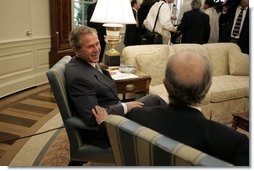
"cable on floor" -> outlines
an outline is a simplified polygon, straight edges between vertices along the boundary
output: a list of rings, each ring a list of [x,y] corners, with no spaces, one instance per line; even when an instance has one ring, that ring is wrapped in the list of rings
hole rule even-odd
[[[33,134],[21,137],[11,139],[2,141],[0,143],[6,143],[12,141],[14,141],[22,139],[31,137],[42,134],[52,131],[64,128],[64,126],[60,126],[60,127],[53,128],[48,130]]]

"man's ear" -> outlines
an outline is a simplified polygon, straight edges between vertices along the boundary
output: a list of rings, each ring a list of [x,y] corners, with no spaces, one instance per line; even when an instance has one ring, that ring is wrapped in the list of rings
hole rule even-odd
[[[73,47],[75,48],[72,48],[75,54],[75,56],[79,57],[79,48]]]
[[[206,87],[206,88],[205,92],[206,90],[206,94],[209,90],[212,84],[212,80],[210,80]]]

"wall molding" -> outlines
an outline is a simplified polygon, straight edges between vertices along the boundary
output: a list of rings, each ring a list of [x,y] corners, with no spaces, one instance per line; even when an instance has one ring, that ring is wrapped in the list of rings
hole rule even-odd
[[[4,42],[0,42],[0,69],[1,67],[0,76],[0,98],[4,97],[11,94],[31,87],[36,86],[47,83],[48,81],[46,77],[46,73],[49,68],[49,53],[51,46],[51,40],[50,36],[46,36],[42,37],[37,37],[32,39],[26,40],[20,40]]]

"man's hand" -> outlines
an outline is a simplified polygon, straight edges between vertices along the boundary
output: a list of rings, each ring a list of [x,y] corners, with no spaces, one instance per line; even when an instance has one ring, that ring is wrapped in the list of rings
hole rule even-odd
[[[171,20],[177,20],[177,17],[174,15],[172,15],[171,18]]]
[[[130,102],[125,103],[127,107],[127,111],[130,112],[133,108],[138,107],[143,107],[144,104],[140,102],[134,101]]]
[[[95,106],[95,109],[92,109],[92,112],[95,117],[97,122],[99,125],[108,118],[108,114],[106,110],[102,107],[98,106]]]
[[[177,27],[176,29],[175,27],[171,29],[170,32],[176,32],[177,31]]]

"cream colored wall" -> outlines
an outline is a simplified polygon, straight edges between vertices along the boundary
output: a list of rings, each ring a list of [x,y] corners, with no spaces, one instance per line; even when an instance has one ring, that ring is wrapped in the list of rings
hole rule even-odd
[[[0,13],[0,21],[1,25],[0,38],[0,98],[13,93],[27,88],[46,83],[47,79],[45,74],[49,67],[50,38],[50,33],[49,0],[1,0]],[[27,31],[31,31],[32,35],[26,35]]]

